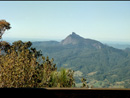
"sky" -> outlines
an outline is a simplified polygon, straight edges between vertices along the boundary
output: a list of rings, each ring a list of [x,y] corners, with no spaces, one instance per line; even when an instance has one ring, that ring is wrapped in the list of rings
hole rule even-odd
[[[53,40],[60,41],[64,39],[66,37],[73,32],[85,38],[96,39],[94,40],[103,41],[111,41],[122,42],[126,42],[130,43],[130,1],[0,1],[0,20],[4,19],[11,24],[11,29],[5,32],[3,36],[3,40],[24,40],[38,41]]]

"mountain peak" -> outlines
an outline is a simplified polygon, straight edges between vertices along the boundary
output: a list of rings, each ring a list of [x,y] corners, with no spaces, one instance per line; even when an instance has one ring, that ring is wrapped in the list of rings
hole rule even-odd
[[[85,39],[81,37],[74,32],[71,32],[73,33],[68,36],[63,40],[61,42],[62,45],[73,44],[73,45],[78,43],[84,40]]]
[[[82,38],[83,40],[83,38],[74,32],[73,31],[71,35],[68,36],[79,38]]]
[[[78,35],[74,32],[72,32],[72,35]]]
[[[73,34],[68,35],[65,39],[60,42],[60,44],[65,45],[70,45],[68,44],[75,45],[80,45],[81,46],[82,45],[86,47],[90,47],[94,49],[94,48],[98,49],[102,49],[100,48],[104,47],[104,45],[98,41],[91,39],[86,39],[78,35],[74,32],[71,33]]]

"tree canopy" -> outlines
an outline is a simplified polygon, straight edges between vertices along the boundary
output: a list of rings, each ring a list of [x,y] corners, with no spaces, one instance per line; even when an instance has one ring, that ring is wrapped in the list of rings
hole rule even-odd
[[[5,30],[9,30],[11,27],[10,28],[10,23],[5,20],[0,20],[0,38],[1,40],[3,33],[4,35]]]
[[[22,87],[37,87],[35,88],[44,87],[70,87],[74,86],[73,71],[71,70],[62,69],[59,71],[57,71],[56,64],[53,63],[54,59],[49,60],[49,57],[45,58],[44,56],[40,56],[42,55],[40,51],[38,51],[34,48],[31,47],[32,43],[30,41],[28,42],[16,41],[18,42],[15,42],[11,45],[8,48],[5,54],[0,56],[0,87],[13,87],[17,88]],[[7,47],[3,48],[6,49],[6,48]],[[39,60],[40,62],[40,63],[38,62]]]

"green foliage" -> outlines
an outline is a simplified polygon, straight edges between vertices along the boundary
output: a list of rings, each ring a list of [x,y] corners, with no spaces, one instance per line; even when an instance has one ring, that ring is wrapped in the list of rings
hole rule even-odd
[[[63,87],[68,87],[75,86],[73,75],[74,72],[71,70],[67,70],[63,68],[62,68],[60,72],[58,74],[58,78],[60,85],[58,86]]]
[[[31,47],[32,43],[30,42],[25,42],[19,41],[15,42],[10,46],[8,48],[5,55],[0,55],[0,87],[12,87],[16,88],[23,87],[44,87],[72,87],[74,84],[73,73],[71,70],[67,70],[63,69],[61,71],[57,71],[56,64],[53,63],[54,59],[49,60],[49,57],[45,58],[46,57],[42,56],[41,51],[37,51],[36,49]],[[40,60],[40,63],[37,61]]]

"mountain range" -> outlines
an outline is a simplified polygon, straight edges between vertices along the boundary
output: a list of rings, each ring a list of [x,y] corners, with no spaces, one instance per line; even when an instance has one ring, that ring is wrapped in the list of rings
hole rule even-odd
[[[49,56],[50,58],[54,58],[54,63],[56,63],[57,67],[60,68],[62,67],[71,69],[75,71],[74,76],[77,84],[79,83],[80,85],[80,79],[83,77],[87,78],[87,82],[89,85],[93,85],[95,87],[107,87],[130,88],[130,48],[125,49],[123,50],[114,48],[110,46],[108,46],[96,40],[85,38],[82,37],[73,32],[64,39],[60,42],[54,41],[41,41],[33,42],[32,48],[33,47],[37,48],[37,50],[41,50],[44,56]]]

